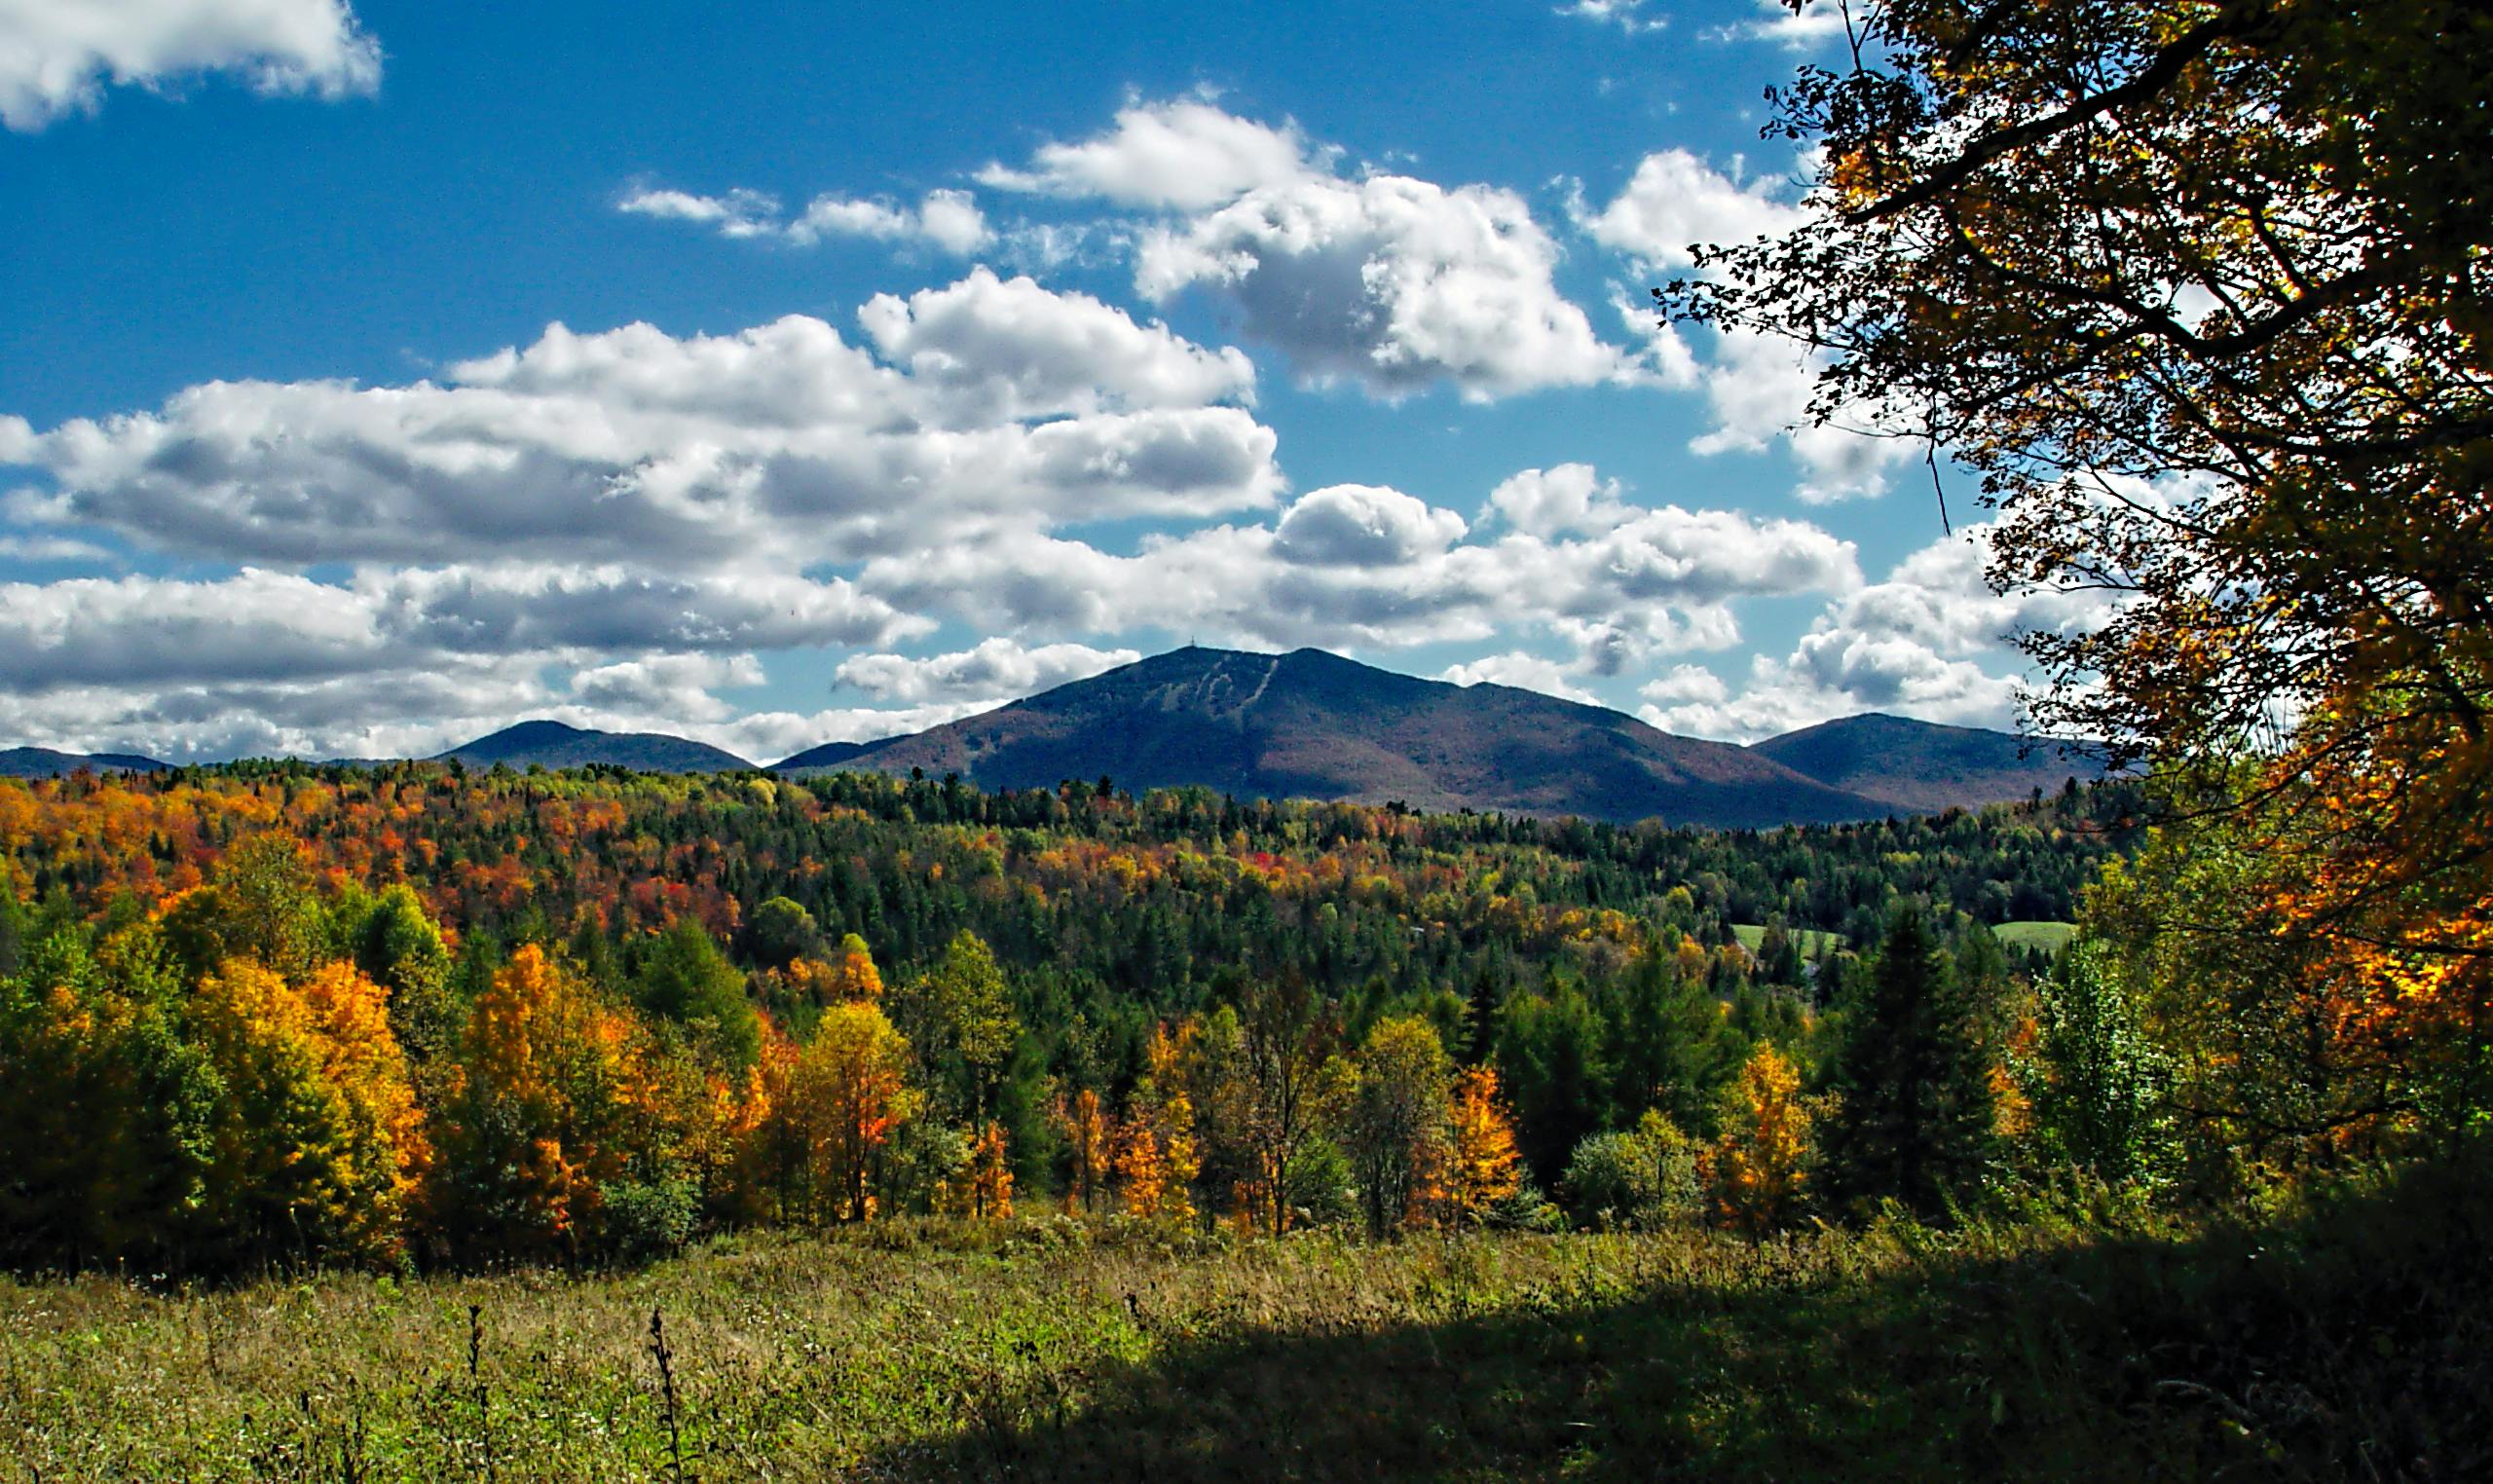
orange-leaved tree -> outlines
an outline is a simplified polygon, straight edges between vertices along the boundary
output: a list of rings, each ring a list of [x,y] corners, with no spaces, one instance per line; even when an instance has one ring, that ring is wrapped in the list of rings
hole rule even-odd
[[[442,1166],[430,1192],[435,1236],[462,1255],[577,1257],[597,1250],[605,1189],[627,1174],[642,1117],[638,1105],[645,1036],[629,1009],[607,1001],[533,943],[514,951],[472,1007],[465,1035],[462,1086],[443,1111],[437,1140]]]
[[[1146,1072],[1138,1081],[1118,1132],[1116,1163],[1122,1207],[1129,1216],[1182,1222],[1193,1217],[1192,1184],[1200,1171],[1192,1104],[1181,1084],[1181,1045],[1157,1025],[1145,1047]]]
[[[1450,1094],[1446,1162],[1441,1183],[1450,1217],[1457,1222],[1474,1221],[1520,1188],[1522,1171],[1512,1120],[1504,1105],[1495,1069],[1484,1065],[1466,1069],[1455,1078]]]

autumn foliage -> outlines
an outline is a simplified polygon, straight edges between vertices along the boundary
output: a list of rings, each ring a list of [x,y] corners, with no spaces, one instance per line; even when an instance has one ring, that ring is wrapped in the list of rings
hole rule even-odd
[[[1755,1238],[1789,1222],[1800,1211],[1810,1177],[1812,1113],[1802,1094],[1798,1072],[1790,1060],[1771,1046],[1760,1046],[1742,1067],[1727,1100],[1724,1132],[1712,1152],[1711,1170],[1719,1217],[1729,1226]]]
[[[1456,1077],[1451,1092],[1444,1193],[1452,1220],[1474,1221],[1518,1191],[1523,1173],[1512,1123],[1502,1103],[1494,1068],[1470,1067]]]
[[[1736,883],[1788,870],[1750,864],[1733,839],[1102,791],[1008,796],[847,775],[765,788],[757,780],[241,765],[145,777],[0,784],[0,1260],[15,1268],[135,1265],[169,1274],[280,1263],[593,1263],[669,1252],[699,1233],[749,1224],[814,1226],[923,1214],[994,1221],[1038,1200],[1175,1233],[1224,1222],[1250,1234],[1361,1219],[1374,1233],[1565,1219],[1534,1181],[1586,1140],[1661,1110],[1711,1139],[1722,1087],[1753,1049],[1771,1043],[1821,1062],[1813,995],[1842,989],[1844,961],[1743,948],[1724,914],[1821,910],[1791,893],[1770,912]],[[2090,861],[2103,843],[2090,801],[2070,798],[2022,811],[1806,834],[1806,849],[1953,862],[1969,881],[2012,855]],[[1675,861],[1716,863],[1633,912],[1609,905]],[[1864,920],[1858,881],[1825,902],[1839,921]]]

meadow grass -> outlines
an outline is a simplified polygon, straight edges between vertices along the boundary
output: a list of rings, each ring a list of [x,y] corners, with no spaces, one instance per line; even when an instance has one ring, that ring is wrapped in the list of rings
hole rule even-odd
[[[638,1273],[400,1278],[337,1273],[168,1294],[102,1278],[0,1284],[0,1479],[304,1480],[1700,1478],[2471,1478],[2493,1466],[2484,1237],[2493,1220],[2479,1163],[2469,1172],[2412,1174],[2310,1206],[2209,1225],[2068,1204],[1945,1233],[1902,1222],[1750,1243],[1711,1234],[1422,1237],[1375,1246],[1325,1234],[1241,1243],[1048,1217],[985,1228],[903,1221],[821,1237],[727,1238]]]
[[[2076,932],[2074,923],[2045,920],[2006,921],[1992,927],[1993,935],[2004,947],[2036,948],[2055,953],[2066,946]],[[1822,930],[1801,930],[1796,933],[1804,956],[1812,958],[1832,947],[1842,946],[1839,936]],[[1767,928],[1760,924],[1733,924],[1731,929],[1738,943],[1753,953],[1761,949]]]
[[[2077,931],[2074,923],[2057,921],[2035,920],[2002,922],[1992,929],[1993,935],[2003,946],[2041,949],[2055,954],[2071,941]]]
[[[1793,936],[1798,940],[1804,957],[1812,958],[1842,946],[1842,936],[1829,931],[1813,929],[1793,930]],[[1753,954],[1762,948],[1767,928],[1764,924],[1734,924],[1730,928],[1737,942]]]

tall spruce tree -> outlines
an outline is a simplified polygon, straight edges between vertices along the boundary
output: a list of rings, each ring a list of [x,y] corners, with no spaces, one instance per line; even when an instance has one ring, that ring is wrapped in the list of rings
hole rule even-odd
[[[1611,1078],[1611,1103],[1617,1128],[1630,1127],[1648,1110],[1657,1108],[1681,1130],[1709,1134],[1723,1089],[1737,1070],[1745,1046],[1726,1050],[1721,1003],[1681,973],[1674,962],[1657,951],[1645,953],[1624,977],[1617,1020],[1612,1026],[1604,1058]]]
[[[1992,1154],[1992,1112],[1988,1073],[1971,1006],[1918,906],[1907,904],[1893,913],[1846,1036],[1835,1077],[1840,1104],[1825,1137],[1829,1189],[1841,1206],[1891,1197],[1923,1215],[1944,1212],[1949,1196],[1978,1182]]]

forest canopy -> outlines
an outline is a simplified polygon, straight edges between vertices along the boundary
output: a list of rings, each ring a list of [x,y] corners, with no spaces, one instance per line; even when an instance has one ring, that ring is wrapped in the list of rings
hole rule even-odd
[[[1411,1225],[1717,1219],[1764,1232],[1807,1208],[1806,1114],[1835,1076],[1842,1025],[1902,904],[1949,946],[1911,964],[1960,986],[1967,1011],[1933,1029],[1978,1076],[2008,1066],[2043,954],[2011,922],[2064,917],[2126,832],[2134,796],[2118,785],[1978,812],[1752,835],[1118,791],[1105,781],[1010,795],[857,773],[809,778],[253,764],[0,786],[0,1218],[10,1265],[216,1271],[279,1260],[457,1263],[621,1259],[668,1250],[698,1230],[935,1211],[987,1219],[1036,1200],[1129,1221],[1274,1232],[1336,1220],[1384,1236]],[[1994,1094],[1982,1084],[1952,1171],[1988,1158]]]

